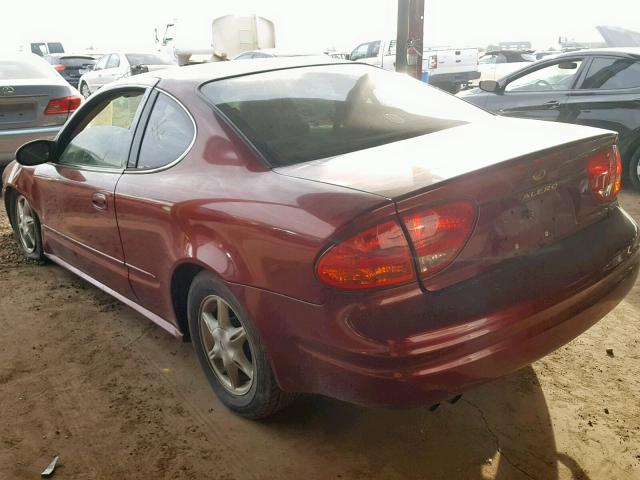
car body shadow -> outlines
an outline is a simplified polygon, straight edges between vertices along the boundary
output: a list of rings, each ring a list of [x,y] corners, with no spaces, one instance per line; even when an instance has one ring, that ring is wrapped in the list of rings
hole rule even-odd
[[[423,478],[507,479],[530,478],[553,479],[559,478],[558,461],[572,471],[574,479],[589,479],[574,459],[556,451],[554,434],[545,398],[533,368],[529,366],[505,378],[480,387],[466,394],[455,404],[444,403],[435,412],[425,408],[398,410],[365,408],[319,397],[307,396],[301,398],[291,407],[264,423],[270,428],[282,432],[323,431],[323,443],[330,443],[334,449],[356,453],[366,457],[368,467],[357,472],[365,478]]]

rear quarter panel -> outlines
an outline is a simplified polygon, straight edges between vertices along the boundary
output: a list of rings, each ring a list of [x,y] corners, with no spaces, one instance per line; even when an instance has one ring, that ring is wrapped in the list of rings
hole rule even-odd
[[[379,196],[326,184],[279,175],[266,168],[232,132],[218,123],[210,107],[194,95],[183,95],[180,84],[172,85],[160,85],[179,98],[196,119],[198,130],[196,142],[185,159],[168,170],[146,174],[123,174],[116,189],[116,208],[121,236],[134,290],[142,305],[164,318],[175,321],[170,294],[171,278],[177,267],[187,262],[200,265],[230,283],[249,285],[313,303],[322,303],[324,287],[314,277],[314,261],[332,233],[355,217],[381,209],[391,216],[395,210],[391,201]]]

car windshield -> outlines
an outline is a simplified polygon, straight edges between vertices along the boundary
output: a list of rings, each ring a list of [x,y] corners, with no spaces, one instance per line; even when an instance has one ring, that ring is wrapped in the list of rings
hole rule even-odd
[[[0,60],[0,80],[32,79],[37,78],[54,78],[58,76],[57,72],[42,60],[39,62],[28,60]]]
[[[153,54],[137,53],[130,54],[125,55],[130,65],[172,65],[173,63],[170,59],[162,56]]]
[[[280,70],[209,82],[201,87],[201,91],[253,144],[273,166],[285,166],[343,154],[435,132],[467,123],[473,120],[487,118],[488,113],[452,96],[409,77],[362,65],[348,65],[344,64]]]

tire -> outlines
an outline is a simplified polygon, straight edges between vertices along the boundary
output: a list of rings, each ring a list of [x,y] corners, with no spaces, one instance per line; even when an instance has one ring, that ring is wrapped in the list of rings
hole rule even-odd
[[[640,191],[640,147],[632,156],[629,162],[628,169],[629,179],[631,184],[636,191]]]
[[[91,93],[86,83],[84,83],[84,82],[80,84],[80,88],[79,89],[81,94],[84,98],[88,98],[91,94]]]
[[[261,419],[272,415],[292,402],[296,394],[283,392],[277,384],[265,350],[254,327],[245,311],[225,285],[208,272],[201,272],[194,279],[188,292],[188,320],[190,336],[200,363],[213,390],[224,405],[241,416],[252,419]]]
[[[23,254],[29,259],[37,261],[43,261],[44,259],[42,244],[41,229],[41,225],[37,214],[24,195],[16,194],[11,201],[11,222],[18,245]]]

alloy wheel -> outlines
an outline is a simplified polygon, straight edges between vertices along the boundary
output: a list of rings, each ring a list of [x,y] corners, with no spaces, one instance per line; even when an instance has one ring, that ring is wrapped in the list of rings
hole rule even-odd
[[[26,253],[30,254],[36,251],[37,246],[36,235],[37,237],[36,224],[33,211],[27,200],[24,196],[20,196],[17,200],[16,205],[16,218],[18,230],[18,235],[21,243]]]
[[[84,98],[88,98],[90,95],[90,93],[88,87],[85,83],[83,83],[80,88],[80,91],[82,95]]]
[[[202,344],[208,360],[209,365],[224,388],[234,395],[240,396],[245,394],[250,390],[254,380],[255,372],[255,364],[251,345],[244,327],[231,306],[219,296],[211,295],[202,300],[199,316],[199,322]]]

